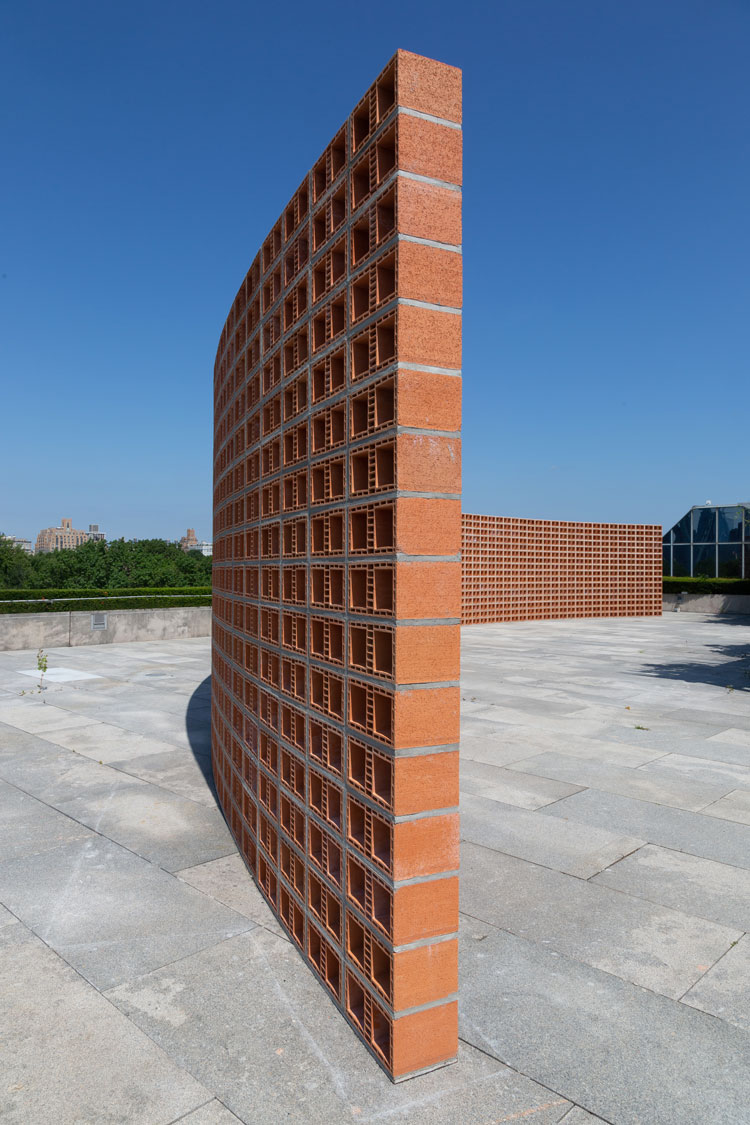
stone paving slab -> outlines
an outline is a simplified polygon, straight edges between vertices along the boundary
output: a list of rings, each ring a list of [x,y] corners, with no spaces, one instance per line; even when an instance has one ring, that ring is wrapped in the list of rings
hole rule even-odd
[[[461,794],[461,839],[582,878],[588,878],[645,843],[642,839],[571,821],[560,820],[556,829],[554,820],[541,820],[541,813],[528,812],[497,801],[469,794]]]
[[[745,866],[750,856],[750,828],[742,824],[732,823],[698,813],[671,808],[621,796],[588,789],[563,800],[536,815],[554,818],[565,818],[567,822],[638,834],[644,840],[669,848],[736,866]]]
[[[179,1118],[180,1125],[232,1125],[240,1120],[218,1101],[214,1099],[206,1105],[185,1116]],[[173,1125],[177,1125],[176,1121]]]
[[[19,923],[0,929],[0,1026],[2,1030],[2,1080],[0,1084],[0,1117],[5,1125],[131,1125],[168,1125],[211,1098],[211,1093],[157,1046],[48,947]]]
[[[750,936],[746,935],[728,951],[726,955],[703,976],[683,998],[684,1003],[716,1016],[750,1032]]]
[[[692,855],[649,844],[591,879],[593,883],[656,902],[745,931],[750,930],[750,870],[696,857]]]
[[[162,788],[119,774],[116,782],[100,791],[61,801],[58,807],[70,816],[163,868],[172,871],[195,865],[234,852],[235,846],[220,810],[216,807],[210,808]]]
[[[28,699],[21,698],[0,702],[0,721],[10,724],[27,733],[38,733],[45,730],[59,730],[64,728],[83,727],[95,721],[94,720],[49,703],[38,701],[32,697]]]
[[[471,1043],[616,1125],[685,1125],[689,1122],[747,1125],[750,1057],[747,1034],[729,1024],[581,963],[540,949],[537,945],[488,926],[483,935],[474,924],[466,924],[461,947],[463,1005],[460,1014],[460,1035]]]
[[[750,790],[737,790],[730,793],[702,811],[706,815],[713,816],[724,819],[750,825]]]
[[[170,743],[126,730],[115,725],[98,721],[82,729],[51,731],[44,731],[40,736],[49,742],[106,764],[121,760],[125,757],[134,758],[168,752],[178,752],[180,748]]]
[[[372,1063],[365,1049],[345,1024],[290,944],[259,928],[108,992],[107,997],[169,1054],[176,1057],[236,1115],[246,1123],[368,1121],[379,1120],[420,1125],[461,1122],[472,1125],[532,1116],[536,1125],[557,1123],[572,1103],[469,1046],[461,1049],[458,1063],[396,1086]],[[221,1042],[221,1051],[206,1051],[206,1042]]]
[[[236,853],[197,866],[176,872],[179,879],[198,890],[286,940],[286,936],[253,880],[248,877],[248,870],[241,856]]]
[[[641,766],[641,772],[652,773],[665,777],[677,778],[681,777],[730,790],[741,788],[750,789],[750,766],[717,761],[709,757],[702,758],[692,755],[684,755],[677,753],[671,753]]]
[[[209,769],[210,787],[207,783],[206,773],[195,756],[176,753],[172,747],[167,747],[165,752],[148,755],[138,755],[134,758],[127,756],[111,762],[112,769],[121,771],[129,776],[149,783],[212,809],[216,810],[216,798],[211,774]]]
[[[0,777],[6,782],[29,794],[45,804],[59,808],[64,802],[91,795],[110,792],[120,786],[126,786],[134,783],[134,779],[86,756],[80,755],[35,737],[35,742],[13,756],[0,759]]]
[[[603,1122],[604,1119],[589,1113],[579,1107],[574,1107],[561,1120],[560,1125],[592,1125],[590,1123]]]
[[[750,764],[750,748],[706,737],[699,738],[696,731],[685,725],[681,732],[659,730],[639,731],[633,728],[609,729],[605,736],[634,747],[652,747],[652,754],[648,760],[655,760],[670,753],[675,753],[715,762],[723,762],[745,766]],[[713,728],[706,728],[709,734]]]
[[[71,841],[80,840],[94,835],[88,828],[12,786],[0,780],[0,862],[47,852]]]
[[[254,923],[102,837],[93,836],[40,854],[0,864],[0,901],[97,988],[107,988],[252,927]]]
[[[711,736],[709,741],[713,743],[727,743],[740,746],[750,750],[750,730],[746,727],[742,729],[738,729],[731,726],[729,728],[717,734]]]
[[[511,768],[521,772],[555,779],[577,785],[579,790],[586,787],[636,798],[658,804],[697,811],[719,799],[736,786],[728,782],[711,785],[698,780],[646,772],[644,768],[634,769],[552,753],[545,753],[516,764]]]
[[[543,777],[532,776],[488,764],[466,760],[461,762],[460,771],[460,783],[462,792],[471,793],[525,809],[533,810],[550,804],[579,790],[579,787]]]
[[[511,933],[677,1000],[741,937],[744,929],[724,926],[624,894],[573,877],[470,844],[461,845],[461,912]]]
[[[739,730],[740,734],[746,736],[750,735],[750,717],[747,713],[743,703],[734,703],[728,699],[725,691],[722,710],[687,708],[678,709],[669,712],[669,718],[678,719],[690,725],[698,724],[711,726],[718,729],[713,731],[713,735],[724,734],[729,730]],[[735,741],[738,736],[734,735],[730,741]],[[747,745],[746,737],[742,744]],[[737,693],[742,697],[744,693]]]

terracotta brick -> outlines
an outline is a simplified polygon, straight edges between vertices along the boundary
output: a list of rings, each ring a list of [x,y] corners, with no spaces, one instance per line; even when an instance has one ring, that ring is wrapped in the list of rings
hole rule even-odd
[[[459,439],[423,434],[400,434],[397,440],[397,486],[400,492],[425,492],[461,494],[461,443]]]
[[[397,628],[396,633],[394,679],[399,684],[434,683],[458,680],[460,672],[460,627],[456,625],[439,625],[435,626],[409,626]]]
[[[459,819],[457,813],[429,816],[418,819],[400,822],[393,826],[393,849],[394,855],[393,876],[398,880],[427,876],[457,870],[459,865]]]
[[[458,930],[459,884],[458,875],[408,884],[396,889],[393,896],[393,916],[392,925],[394,946],[404,945],[431,938],[454,933]]]
[[[402,1017],[394,1022],[393,1039],[393,1073],[397,1077],[454,1059],[457,1051],[458,1007],[456,1001],[442,1006],[431,1008]]]
[[[461,318],[454,313],[405,305],[398,308],[399,355],[403,362],[460,370],[461,364]]]
[[[461,562],[421,562],[400,562],[396,565],[395,598],[395,616],[399,619],[433,619],[441,615],[454,618],[460,617],[461,601]]]
[[[446,183],[460,186],[462,182],[462,133],[453,128],[420,118],[401,115],[399,119],[399,165],[404,170]]]
[[[404,298],[422,301],[459,309],[462,303],[462,256],[454,251],[408,241],[398,244],[398,279],[399,295]]]
[[[458,555],[461,545],[460,500],[404,497],[396,500],[396,545],[398,550],[406,554],[445,556]]]
[[[407,179],[400,179],[397,188],[397,223],[399,232],[453,246],[460,246],[462,241],[461,193],[454,189]]]
[[[393,993],[393,1005],[396,1010],[405,1010],[433,1002],[458,991],[458,939],[450,939],[404,951],[394,955]]]
[[[416,746],[450,745],[459,741],[459,719],[460,689],[452,688],[428,688],[411,691],[401,691],[396,694],[394,705],[394,732],[393,745],[398,749]]]
[[[453,432],[461,429],[461,379],[454,376],[426,372],[400,371],[396,421],[403,426],[418,426],[422,428]]]
[[[418,756],[397,758],[394,764],[394,793],[393,810],[396,815],[407,815],[432,809],[457,807],[459,800],[459,755],[457,750],[434,754],[427,753]]]
[[[460,124],[462,117],[462,75],[459,69],[400,49],[397,53],[398,65],[398,101],[399,105],[446,119]]]

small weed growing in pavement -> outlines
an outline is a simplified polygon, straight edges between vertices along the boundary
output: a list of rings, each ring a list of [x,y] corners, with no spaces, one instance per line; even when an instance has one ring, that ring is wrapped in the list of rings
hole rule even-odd
[[[48,655],[40,648],[37,654],[37,670],[39,674],[39,681],[37,690],[23,690],[19,693],[22,697],[28,694],[44,693],[44,677],[47,671],[48,665]]]
[[[648,730],[651,729],[641,725],[635,725],[634,729],[639,730]]]
[[[40,675],[39,688],[40,694],[44,689],[44,676],[47,671],[48,663],[48,657],[41,647],[37,654],[37,669]]]

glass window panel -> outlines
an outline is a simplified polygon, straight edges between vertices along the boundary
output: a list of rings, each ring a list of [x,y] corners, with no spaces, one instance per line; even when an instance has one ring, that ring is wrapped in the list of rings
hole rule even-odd
[[[671,550],[669,546],[663,546],[663,572],[664,576],[671,576]]]
[[[720,545],[718,548],[718,577],[729,578],[742,578],[742,547],[739,543],[730,545]]]
[[[750,544],[746,544],[744,548],[745,555],[744,562],[744,578],[750,578]]]
[[[691,514],[688,513],[672,528],[673,542],[680,543],[689,543],[691,540]]]
[[[701,509],[694,509],[692,513],[693,521],[693,543],[707,543],[716,541],[716,508],[703,508]]]
[[[672,542],[672,531],[666,533],[663,537],[663,542],[665,545]]]
[[[750,541],[750,508],[745,508],[745,542]],[[747,567],[746,569],[746,576],[747,574]]]
[[[672,575],[676,577],[689,577],[691,573],[691,548],[688,546],[673,546],[673,562]]]
[[[742,538],[743,511],[742,507],[723,507],[718,509],[718,538],[720,542],[741,542]]]
[[[693,577],[716,577],[716,548],[714,544],[702,546],[693,546]]]

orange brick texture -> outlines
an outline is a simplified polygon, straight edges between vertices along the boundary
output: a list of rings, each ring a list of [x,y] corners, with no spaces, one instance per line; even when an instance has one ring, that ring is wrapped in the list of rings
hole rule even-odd
[[[334,1002],[394,1081],[455,1060],[457,1050],[458,795],[460,562],[461,290],[461,74],[457,69],[400,50],[364,96],[282,212],[245,277],[222,332],[215,367],[214,582],[212,754],[219,800],[244,859],[275,914]]]
[[[658,616],[662,614],[662,530],[661,526],[563,522],[462,514],[462,624],[471,624],[571,618]]]

